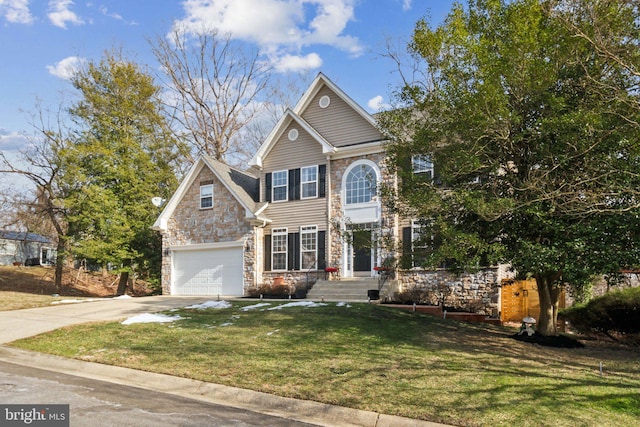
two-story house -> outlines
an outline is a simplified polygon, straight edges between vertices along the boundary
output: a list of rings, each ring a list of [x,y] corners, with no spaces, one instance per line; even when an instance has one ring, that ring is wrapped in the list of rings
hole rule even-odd
[[[310,271],[324,271],[326,267],[336,268],[338,278],[373,277],[387,256],[398,256],[378,244],[384,238],[396,243],[388,247],[402,248],[401,239],[412,239],[418,227],[416,220],[399,218],[385,209],[378,195],[378,184],[383,181],[393,187],[396,179],[386,168],[383,136],[376,125],[375,119],[323,74],[319,74],[293,109],[287,110],[251,160],[249,171],[240,171],[205,156],[197,160],[153,226],[163,234],[163,263],[162,286],[164,294],[243,296],[251,288],[270,282],[283,275],[291,284],[301,283]],[[442,280],[426,277],[414,267],[397,276],[396,288],[401,289],[403,281],[412,286],[424,282]],[[412,166],[415,172],[433,174],[433,166],[428,158],[415,157]],[[500,279],[494,274],[488,280],[483,276],[484,285],[472,286],[485,299],[489,288]],[[461,287],[470,284],[461,279]]]
[[[202,157],[195,163],[154,225],[163,235],[163,292],[173,294],[243,295],[246,289],[286,273],[293,274],[334,266],[342,277],[374,275],[381,256],[372,243],[372,233],[383,220],[380,199],[376,197],[377,183],[385,177],[383,138],[372,117],[323,74],[319,74],[292,111],[287,110],[250,162],[250,171],[239,171],[210,158]],[[356,247],[343,238],[339,228],[357,225],[360,230]]]

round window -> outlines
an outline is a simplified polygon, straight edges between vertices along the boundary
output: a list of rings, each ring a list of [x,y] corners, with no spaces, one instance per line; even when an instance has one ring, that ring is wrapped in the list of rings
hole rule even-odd
[[[288,139],[291,141],[295,141],[298,137],[299,134],[297,129],[291,129],[288,133]]]
[[[330,97],[326,95],[324,96],[322,96],[319,101],[319,106],[322,108],[327,108],[330,104]]]

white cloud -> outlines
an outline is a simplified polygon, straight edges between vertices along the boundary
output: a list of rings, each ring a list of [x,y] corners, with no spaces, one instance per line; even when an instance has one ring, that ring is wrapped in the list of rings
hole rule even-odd
[[[7,21],[11,23],[28,24],[34,21],[28,6],[29,0],[0,0],[0,16],[4,16]]]
[[[49,11],[48,16],[53,25],[66,29],[66,24],[71,23],[77,25],[83,24],[84,22],[77,14],[69,9],[75,4],[72,0],[49,0]]]
[[[402,7],[403,11],[407,11],[411,9],[412,5],[412,0],[403,0],[403,5]]]
[[[80,70],[86,62],[86,59],[74,56],[70,56],[60,61],[54,65],[50,65],[46,66],[49,73],[59,78],[66,80],[70,80],[74,76],[76,72]]]
[[[322,45],[331,46],[357,56],[363,52],[363,47],[358,38],[345,34],[347,24],[354,19],[354,6],[357,0],[296,0],[185,0],[183,4],[185,16],[181,19],[174,22],[174,29],[190,34],[197,34],[203,31],[215,29],[234,38],[258,44],[278,66],[279,71],[290,71],[281,67],[289,63],[294,70],[311,66],[322,62],[317,54],[300,55],[300,49],[314,45]]]
[[[122,21],[123,17],[119,14],[115,12],[111,12],[104,6],[100,6],[99,9],[100,13],[108,17],[110,17],[116,20]]]
[[[276,70],[280,72],[301,72],[320,68],[323,62],[319,55],[315,53],[311,53],[305,56],[291,55],[287,54],[274,60]]]
[[[374,97],[367,102],[367,106],[372,110],[377,112],[382,110],[391,108],[390,104],[384,102],[384,98],[380,95]]]
[[[28,138],[23,134],[13,131],[9,131],[0,127],[0,151],[14,151],[20,148],[27,146],[29,142]]]

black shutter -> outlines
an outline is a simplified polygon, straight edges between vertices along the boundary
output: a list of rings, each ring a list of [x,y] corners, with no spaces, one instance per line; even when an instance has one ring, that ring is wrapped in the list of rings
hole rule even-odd
[[[299,169],[293,169],[289,170],[289,200],[300,200],[300,174],[301,170]]]
[[[326,267],[326,243],[325,238],[326,240],[326,231],[319,231],[317,234],[317,268],[323,271]]]
[[[401,267],[404,269],[408,269],[412,267],[412,227],[403,227],[402,232],[402,245],[403,251],[401,259]]]
[[[299,241],[300,237],[300,233],[288,233],[288,270],[300,270],[300,245]]]
[[[414,175],[413,170],[412,159],[411,155],[403,155],[399,160],[401,175],[401,182],[400,186],[401,192],[405,193],[405,194],[411,191],[413,187],[413,181]]]
[[[271,263],[271,235],[265,235],[264,238],[264,270],[267,271],[271,271],[272,268]]]
[[[327,196],[326,195],[326,165],[319,165],[318,168],[318,180],[319,178],[318,185],[318,197],[322,198]]]
[[[440,168],[434,161],[433,165],[434,175],[432,178],[434,184],[439,186],[443,185],[443,183],[441,177],[441,173]]]
[[[272,173],[266,173],[265,176],[265,194],[264,201],[267,202],[271,202],[272,186]]]

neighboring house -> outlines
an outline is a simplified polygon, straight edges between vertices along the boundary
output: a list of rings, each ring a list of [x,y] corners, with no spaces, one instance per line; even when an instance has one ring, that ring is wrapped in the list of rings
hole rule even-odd
[[[34,233],[0,230],[0,265],[10,265],[14,264],[27,265],[48,265],[53,264],[55,260],[54,251],[51,241],[45,237]]]
[[[249,171],[239,171],[208,157],[198,159],[153,226],[163,235],[163,293],[182,295],[246,295],[249,289],[273,282],[275,278],[284,277],[289,285],[305,285],[310,273],[313,278],[323,276],[326,267],[336,268],[338,278],[375,277],[387,257],[399,258],[394,248],[411,248],[420,223],[411,219],[400,219],[384,207],[377,193],[379,182],[397,185],[395,176],[390,173],[385,164],[384,139],[376,124],[375,119],[323,74],[319,74],[292,110],[287,110],[250,162]],[[484,312],[498,310],[499,283],[505,275],[503,270],[493,268],[474,275],[454,276],[445,271],[427,271],[410,265],[398,271],[389,292],[399,292],[412,287],[451,282],[465,301],[484,302]],[[427,157],[414,157],[412,166],[416,173],[433,176],[433,165]],[[391,245],[384,247],[378,244],[381,240],[392,241]]]

